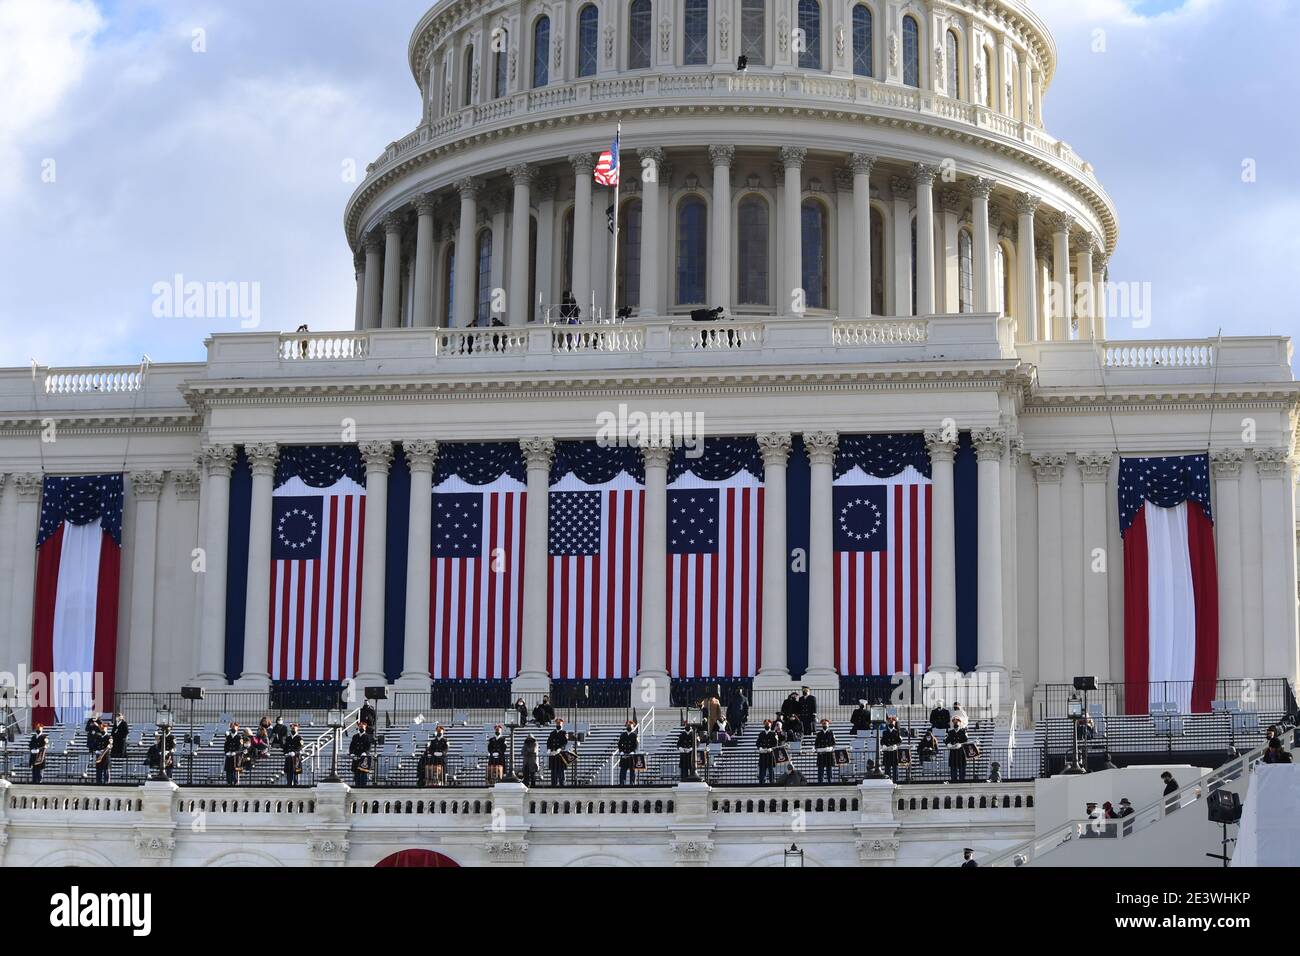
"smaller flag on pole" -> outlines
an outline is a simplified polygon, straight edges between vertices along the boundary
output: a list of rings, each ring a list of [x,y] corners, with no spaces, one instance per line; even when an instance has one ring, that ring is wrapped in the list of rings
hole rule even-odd
[[[597,184],[613,187],[618,187],[620,174],[619,143],[620,137],[617,133],[609,151],[602,152],[594,169],[594,179]]]

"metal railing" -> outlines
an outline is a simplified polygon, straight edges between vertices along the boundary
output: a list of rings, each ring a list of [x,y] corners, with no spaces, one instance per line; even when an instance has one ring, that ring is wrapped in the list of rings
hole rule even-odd
[[[1067,717],[1071,698],[1091,705],[1100,705],[1105,715],[1147,714],[1152,703],[1171,703],[1180,706],[1180,713],[1189,713],[1193,690],[1204,690],[1213,700],[1234,703],[1243,711],[1256,711],[1268,719],[1295,714],[1297,701],[1287,678],[1215,679],[1212,689],[1207,681],[1204,688],[1197,687],[1195,681],[1172,681],[1156,682],[1134,681],[1101,683],[1096,691],[1078,692],[1070,684],[1047,684],[1040,691],[1039,718]]]

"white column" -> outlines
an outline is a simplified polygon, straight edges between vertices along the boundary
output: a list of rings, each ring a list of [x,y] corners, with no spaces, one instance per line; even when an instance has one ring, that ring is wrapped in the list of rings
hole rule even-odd
[[[359,442],[359,449],[366,468],[366,528],[362,562],[361,613],[360,649],[356,682],[359,687],[387,685],[384,669],[384,640],[386,575],[386,530],[389,470],[393,456],[393,444],[388,441]]]
[[[402,215],[392,213],[384,218],[385,242],[383,293],[381,324],[383,328],[398,328],[401,323],[401,278],[402,274],[401,251],[401,237],[403,222]]]
[[[1079,673],[1108,681],[1114,677],[1110,652],[1108,574],[1122,572],[1122,567],[1112,567],[1111,558],[1121,562],[1122,556],[1108,554],[1108,528],[1114,512],[1109,505],[1107,491],[1114,455],[1110,452],[1079,453],[1076,457],[1083,485],[1083,638],[1083,670]]]
[[[413,328],[433,328],[434,235],[436,202],[432,194],[426,194],[417,201],[417,227]]]
[[[39,508],[42,485],[41,475],[32,473],[19,473],[12,476],[13,488],[17,498],[13,516],[14,538],[5,546],[15,548],[12,584],[10,641],[16,655],[16,661],[30,661],[32,642],[36,560],[35,548],[39,524]]]
[[[834,664],[833,590],[834,548],[833,478],[838,436],[836,432],[821,431],[804,434],[804,443],[810,464],[809,560],[809,667],[803,678],[804,682],[821,687],[838,687],[838,682]]]
[[[365,328],[365,257],[364,250],[359,250],[354,256],[354,268],[356,283],[354,330],[361,330]]]
[[[941,672],[957,671],[955,581],[955,512],[953,464],[958,445],[957,435],[943,430],[925,430],[925,440],[930,453],[932,486],[931,531],[931,599],[932,659],[929,669]]]
[[[1069,258],[1070,234],[1075,218],[1067,213],[1060,213],[1052,219],[1053,234],[1052,291],[1049,301],[1051,305],[1052,331],[1051,338],[1055,341],[1066,341],[1070,339],[1073,315],[1073,291]]]
[[[378,230],[374,230],[364,239],[365,259],[365,276],[363,324],[366,329],[380,328],[381,318],[382,283],[384,237]]]
[[[938,174],[938,167],[916,164],[914,171],[914,181],[916,189],[917,241],[917,315],[935,315],[934,211],[933,194],[933,183]]]
[[[729,316],[731,311],[732,270],[730,260],[732,230],[731,221],[731,167],[735,154],[734,146],[716,145],[708,148],[713,172],[712,209],[712,237],[709,250],[710,274],[708,306],[712,307],[723,306]]]
[[[664,299],[660,280],[662,243],[660,186],[659,177],[665,166],[663,149],[655,147],[638,150],[640,160],[652,159],[654,175],[649,178],[642,176],[642,211],[640,316],[657,316],[663,311]]]
[[[1037,486],[1037,524],[1038,612],[1039,682],[1059,682],[1065,679],[1064,632],[1061,608],[1063,599],[1061,485],[1067,458],[1060,454],[1034,454],[1031,458]]]
[[[802,289],[802,246],[801,223],[802,185],[802,165],[807,153],[807,148],[786,146],[780,149],[780,159],[784,168],[783,199],[782,205],[784,216],[783,239],[781,245],[785,266],[784,288],[779,292],[779,298],[776,304],[778,315],[794,315],[794,304],[798,302],[800,315],[805,307],[806,297]]]
[[[870,216],[870,176],[875,161],[873,157],[862,153],[855,153],[849,158],[853,174],[853,245],[854,251],[853,292],[853,316],[861,318],[871,315],[872,262]]]
[[[508,324],[512,326],[525,326],[536,304],[529,302],[529,267],[531,208],[531,189],[535,173],[534,168],[527,164],[518,164],[508,169],[513,183],[513,201],[511,219],[511,240],[509,278],[507,289],[507,306]]]
[[[574,220],[572,258],[572,293],[584,316],[590,312],[593,287],[591,275],[592,255],[592,235],[590,225],[592,217],[592,178],[594,162],[590,153],[579,153],[568,157],[575,174],[574,197]]]
[[[760,433],[756,438],[764,463],[764,519],[762,617],[763,623],[761,668],[754,681],[755,689],[785,688],[790,682],[787,649],[787,575],[786,494],[788,461],[793,438],[788,432]]]
[[[215,444],[203,447],[203,462],[206,472],[202,492],[206,499],[205,524],[202,546],[204,551],[203,604],[197,682],[206,686],[221,686],[226,684],[225,665],[225,639],[230,480],[235,458],[234,445]]]
[[[252,475],[248,544],[247,584],[244,629],[244,661],[238,686],[264,689],[270,686],[269,657],[270,569],[271,565],[274,479],[279,450],[275,443],[260,443],[244,446]]]
[[[0,541],[9,542],[12,546],[0,548],[0,669],[16,674],[16,662],[25,658],[26,654],[18,649],[18,638],[9,627],[13,614],[13,595],[12,591],[13,561],[18,552],[27,550],[18,548],[13,525],[15,492],[4,494],[8,475],[0,471]]]
[[[897,176],[891,179],[892,205],[893,260],[891,274],[894,297],[894,316],[913,316],[911,260],[911,198],[914,191],[913,181],[909,177]]]
[[[476,300],[475,290],[477,267],[477,208],[480,185],[476,179],[468,178],[457,183],[460,200],[460,215],[455,250],[453,327],[466,328],[472,325],[475,316]]]
[[[402,443],[410,475],[410,496],[407,559],[403,666],[399,683],[416,688],[428,687],[430,679],[430,600],[432,509],[432,477],[439,444],[431,440],[410,440]]]
[[[1003,610],[1001,516],[1001,460],[1006,441],[1006,431],[1000,428],[981,428],[971,432],[978,462],[978,588],[978,672],[997,672],[1006,677],[1003,662]]]
[[[1034,218],[1042,198],[1032,194],[1021,194],[1016,198],[1017,226],[1017,258],[1020,274],[1020,304],[1016,327],[1016,342],[1038,342],[1041,337],[1038,310],[1036,243],[1034,231]]]
[[[1244,452],[1241,448],[1216,449],[1210,453],[1214,480],[1215,496],[1214,507],[1217,568],[1219,580],[1219,661],[1218,676],[1222,679],[1240,679],[1248,676],[1245,669],[1242,600],[1242,523],[1240,483]]]
[[[974,311],[978,313],[990,313],[994,311],[994,300],[991,287],[991,256],[989,218],[989,199],[994,183],[991,179],[975,178],[968,185],[971,202],[972,215],[974,291]]]
[[[1093,322],[1095,312],[1093,284],[1093,239],[1085,234],[1078,248],[1076,258],[1076,273],[1078,278],[1077,305],[1079,320],[1079,338],[1089,340],[1097,338]]]
[[[527,490],[525,520],[525,548],[522,659],[520,672],[513,683],[513,693],[532,693],[549,690],[549,675],[547,669],[548,546],[550,470],[555,451],[555,442],[550,438],[538,437],[519,439],[527,470]]]
[[[1102,341],[1106,340],[1106,324],[1107,284],[1106,280],[1108,257],[1104,250],[1100,248],[1094,252],[1093,263],[1093,283],[1094,327],[1097,340]]]
[[[1259,491],[1264,602],[1263,607],[1264,673],[1250,677],[1284,677],[1294,680],[1296,673],[1296,580],[1295,559],[1294,482],[1288,448],[1254,449],[1253,454],[1259,476]]]
[[[158,508],[165,476],[160,472],[132,472],[129,477],[135,502],[134,527],[131,535],[132,559],[130,616],[125,689],[129,691],[152,691],[152,666],[154,650],[154,606],[156,571]]]
[[[641,594],[666,596],[667,545],[666,540],[667,506],[667,471],[672,455],[671,447],[646,445],[642,447],[645,469],[644,514]],[[664,598],[643,600],[642,608],[640,662],[632,698],[634,708],[668,706],[669,676],[667,668],[666,606]]]

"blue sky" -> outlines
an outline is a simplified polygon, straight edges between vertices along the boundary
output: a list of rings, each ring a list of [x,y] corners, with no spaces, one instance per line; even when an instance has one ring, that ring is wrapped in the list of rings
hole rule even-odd
[[[207,332],[238,330],[240,321],[154,317],[154,285],[180,274],[188,280],[259,283],[263,328],[350,328],[354,301],[353,268],[341,227],[342,207],[353,186],[341,174],[348,159],[363,167],[419,121],[419,99],[405,62],[406,41],[428,0],[323,3],[319,0],[0,0],[0,289],[0,365],[133,363],[145,351],[158,361],[200,359]],[[1300,73],[1293,39],[1294,0],[1030,0],[1056,37],[1061,62],[1045,103],[1048,128],[1092,163],[1119,208],[1122,239],[1111,265],[1112,280],[1152,283],[1153,323],[1147,330],[1112,326],[1113,337],[1167,337],[1296,333],[1294,227],[1300,219],[1300,182],[1291,168],[1300,143],[1293,104],[1300,101]],[[1246,159],[1258,169],[1255,183],[1241,181]],[[194,52],[195,30],[202,30],[205,52]]]

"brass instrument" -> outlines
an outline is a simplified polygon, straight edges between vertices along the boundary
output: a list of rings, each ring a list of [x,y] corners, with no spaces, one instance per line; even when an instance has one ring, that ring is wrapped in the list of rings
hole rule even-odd
[[[41,743],[39,748],[32,753],[32,758],[29,765],[33,769],[43,769],[46,761],[46,756],[48,748],[48,741],[46,740]]]

